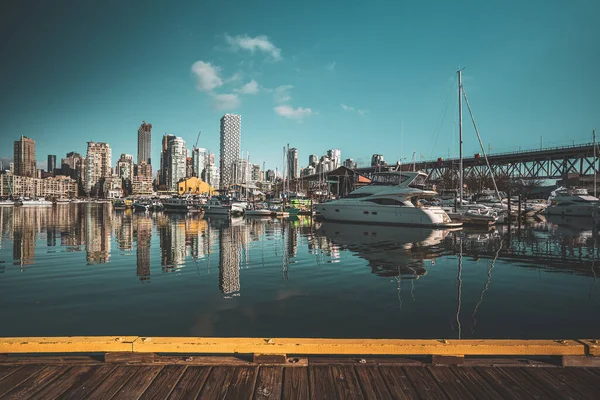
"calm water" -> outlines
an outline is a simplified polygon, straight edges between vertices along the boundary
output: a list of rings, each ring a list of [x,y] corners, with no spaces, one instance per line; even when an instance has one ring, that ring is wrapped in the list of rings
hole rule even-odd
[[[40,208],[0,208],[0,336],[87,335],[332,337],[443,338],[583,338],[600,336],[600,295],[596,240],[585,221],[556,221],[511,231],[503,227],[491,232],[447,231],[424,229],[313,222],[309,219],[286,220],[264,219],[228,219],[115,211],[108,205],[82,204]]]

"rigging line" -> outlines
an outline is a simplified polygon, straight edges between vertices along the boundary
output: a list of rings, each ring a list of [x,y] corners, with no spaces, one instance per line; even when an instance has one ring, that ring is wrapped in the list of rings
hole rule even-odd
[[[455,77],[451,81],[452,85],[449,89],[444,103],[445,105],[443,110],[438,117],[438,119],[435,124],[433,133],[435,134],[435,139],[434,137],[433,145],[431,149],[430,158],[433,158],[433,154],[438,140],[441,132],[441,126],[446,115],[449,104],[450,97],[453,92],[454,82]],[[437,130],[437,135],[436,133]]]
[[[461,85],[462,92],[475,130],[483,154],[492,180],[497,198],[501,199],[496,183],[493,172],[488,159],[476,124],[474,118],[470,105],[468,101],[466,93],[463,86]]]
[[[472,317],[473,321],[473,325],[471,333],[474,333],[476,328],[476,314],[483,301],[484,294],[488,289],[491,282],[491,273],[500,252],[503,246],[503,239],[502,239],[499,247],[496,253],[494,258],[491,262],[488,267],[487,274],[487,279],[483,289],[480,295],[480,299],[476,305]]]

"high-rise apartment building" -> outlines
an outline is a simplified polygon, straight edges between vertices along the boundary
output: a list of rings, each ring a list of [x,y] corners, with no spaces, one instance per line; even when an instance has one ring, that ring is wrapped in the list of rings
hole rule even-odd
[[[276,179],[275,173],[276,172],[271,169],[270,169],[265,172],[265,180],[272,183],[275,182],[275,177]]]
[[[317,155],[315,154],[311,154],[309,157],[309,165],[315,167],[318,163],[319,159]]]
[[[185,141],[181,137],[177,137],[173,135],[165,135],[163,138],[163,144],[164,148],[162,157],[161,157],[164,175],[161,184],[164,184],[168,190],[173,191],[177,190],[177,184],[179,180],[186,177],[187,153]]]
[[[146,162],[147,164],[151,165],[151,135],[152,125],[147,123],[144,120],[138,130],[138,149],[137,160],[138,164],[142,162]]]
[[[15,175],[31,177],[36,177],[35,141],[33,139],[23,136],[21,136],[20,140],[14,142],[14,171]]]
[[[132,182],[134,174],[134,168],[133,155],[126,154],[122,154],[117,162],[116,175],[120,178]]]
[[[225,114],[220,121],[220,188],[224,189],[234,182],[234,169],[240,155],[241,139],[241,116],[233,114]]]
[[[48,155],[47,160],[47,172],[53,174],[55,173],[56,165],[56,155]]]
[[[373,154],[371,160],[371,166],[374,167],[380,166],[384,164],[384,159],[382,154]]]
[[[298,177],[298,152],[296,148],[290,148],[289,150],[288,148],[287,163],[287,178],[291,180],[299,178]]]
[[[159,185],[166,187],[168,180],[168,170],[169,172],[168,163],[168,154],[167,152],[168,148],[168,144],[171,139],[175,138],[175,136],[170,134],[164,134],[162,140],[161,152],[160,165],[160,170],[158,176]]]
[[[331,149],[327,151],[327,154],[330,159],[333,163],[333,169],[338,168],[341,164],[341,151],[337,149]]]
[[[205,168],[205,182],[209,184],[211,186],[215,188],[219,187],[220,183],[220,176],[218,167],[213,163],[209,163]]]
[[[152,167],[151,165],[146,163],[147,162],[142,162],[138,164],[137,164],[134,169],[134,176],[138,176],[146,178],[152,180]]]
[[[252,175],[251,180],[254,182],[258,182],[262,181],[262,179],[261,168],[259,164],[256,164],[252,165]]]
[[[349,158],[344,161],[343,166],[350,169],[356,169],[357,167],[357,162],[356,164],[352,158]]]
[[[194,148],[192,152],[192,167],[193,171],[192,175],[201,179],[205,181],[205,176],[204,171],[206,167],[207,163],[207,159],[208,157],[206,149],[202,148]]]
[[[85,159],[84,184],[84,190],[86,194],[101,195],[103,184],[104,179],[112,177],[112,155],[110,146],[106,143],[92,142],[88,142],[87,154]]]

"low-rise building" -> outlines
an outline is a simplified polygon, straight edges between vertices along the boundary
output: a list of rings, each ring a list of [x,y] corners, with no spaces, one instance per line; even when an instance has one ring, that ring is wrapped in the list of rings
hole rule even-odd
[[[73,198],[77,196],[78,190],[77,182],[73,179],[67,176],[59,175],[42,179],[15,175],[11,174],[0,174],[0,197],[4,198],[8,197],[19,198],[17,197],[42,198]]]
[[[196,177],[192,177],[183,180],[178,183],[178,192],[180,195],[185,194],[208,195],[212,195],[215,194],[216,189],[200,179]]]

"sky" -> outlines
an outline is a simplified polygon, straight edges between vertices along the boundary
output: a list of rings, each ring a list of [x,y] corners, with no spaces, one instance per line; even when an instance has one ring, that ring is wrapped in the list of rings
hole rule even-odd
[[[35,139],[38,167],[45,168],[47,154],[56,154],[58,160],[72,150],[85,155],[88,141],[108,142],[113,150],[113,166],[122,152],[137,156],[137,130],[143,119],[153,125],[152,167],[158,167],[161,136],[168,133],[183,137],[191,149],[200,130],[199,146],[219,154],[219,119],[225,112],[242,115],[242,149],[252,162],[271,168],[282,166],[283,145],[298,148],[300,166],[306,166],[310,154],[323,155],[329,148],[340,148],[342,156],[366,165],[374,153],[382,153],[388,162],[444,158],[458,155],[456,70],[463,67],[463,83],[486,149],[494,153],[552,146],[591,142],[593,129],[600,126],[600,3],[596,0],[460,1],[335,1],[307,0],[300,2],[247,0],[159,1],[4,0],[0,18],[0,157],[12,157],[13,142],[23,135]],[[464,150],[467,155],[481,151],[466,108],[464,114]]]

